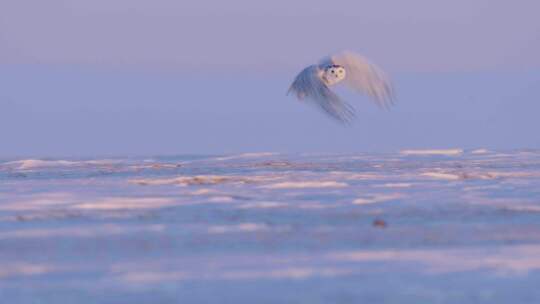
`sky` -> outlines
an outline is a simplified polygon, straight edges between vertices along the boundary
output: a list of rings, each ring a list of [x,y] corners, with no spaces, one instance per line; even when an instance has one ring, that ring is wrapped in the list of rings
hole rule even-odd
[[[287,152],[388,152],[414,148],[482,148],[495,149],[540,148],[540,55],[540,2],[533,0],[460,0],[284,1],[233,0],[229,1],[125,0],[2,0],[0,6],[0,157],[79,157],[109,155],[219,154],[264,151]],[[339,93],[358,110],[358,118],[352,126],[342,126],[327,118],[316,109],[285,94],[293,78],[301,69],[327,55],[345,49],[354,50],[368,57],[391,76],[397,93],[397,106],[390,111],[379,110],[367,98],[338,89]]]

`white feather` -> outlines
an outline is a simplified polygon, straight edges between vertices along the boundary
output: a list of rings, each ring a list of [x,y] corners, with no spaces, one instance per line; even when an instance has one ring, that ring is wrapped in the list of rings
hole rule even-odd
[[[347,75],[343,82],[352,89],[365,94],[372,98],[377,104],[384,107],[388,107],[393,104],[394,96],[392,85],[383,71],[372,63],[366,58],[350,51],[345,51],[330,57],[332,62],[337,65],[343,66],[347,72]]]
[[[302,100],[306,98],[316,102],[326,113],[335,119],[342,122],[350,122],[354,117],[354,109],[348,104],[340,100],[340,98],[333,92],[329,88],[323,81],[321,77],[322,71],[318,66],[313,65],[306,68],[301,72],[297,76],[289,89],[289,93],[292,92],[296,95],[298,99]]]
[[[387,108],[393,104],[394,95],[392,87],[390,82],[382,70],[375,66],[362,56],[349,51],[344,52],[325,58],[317,65],[311,65],[300,72],[295,79],[290,87],[289,92],[294,92],[298,99],[302,100],[306,98],[316,102],[324,111],[332,117],[342,122],[350,122],[354,117],[354,108],[341,100],[335,93],[330,90],[329,86],[338,83],[341,79],[331,79],[331,81],[325,81],[324,71],[328,66],[337,65],[343,67],[346,73],[343,82],[349,87],[354,90],[365,94],[371,98],[379,105]]]

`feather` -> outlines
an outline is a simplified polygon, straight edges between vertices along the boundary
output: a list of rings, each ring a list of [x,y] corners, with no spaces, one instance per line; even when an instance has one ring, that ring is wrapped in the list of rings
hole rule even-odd
[[[358,54],[348,51],[344,51],[344,52],[331,56],[330,59],[326,58],[323,62],[328,62],[328,60],[334,64],[339,65],[344,67],[347,73],[344,83],[353,90],[363,93],[372,98],[379,106],[387,108],[394,104],[394,91],[390,82],[384,72],[364,57]]]
[[[355,91],[365,94],[375,101],[376,104],[382,107],[387,108],[394,104],[394,91],[390,82],[384,72],[361,55],[347,51],[327,57],[323,59],[316,65],[309,66],[301,71],[296,77],[290,87],[288,93],[294,93],[299,100],[307,99],[313,101],[324,111],[333,118],[341,122],[346,123],[350,122],[355,116],[355,112],[353,107],[339,98],[328,86],[339,82],[341,80],[332,78],[332,81],[325,81],[323,78],[324,70],[331,66],[339,66],[344,68],[345,74],[343,81],[347,86]]]
[[[349,123],[355,116],[354,108],[350,105],[344,102],[333,92],[329,88],[321,79],[321,71],[316,65],[312,65],[301,71],[297,76],[290,87],[288,93],[293,93],[301,100],[306,99],[313,101],[327,114],[331,117],[343,123]]]

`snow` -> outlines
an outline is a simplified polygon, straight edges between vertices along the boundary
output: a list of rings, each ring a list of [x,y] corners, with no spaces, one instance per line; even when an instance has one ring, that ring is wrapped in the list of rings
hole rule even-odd
[[[294,189],[315,188],[340,188],[349,186],[346,183],[333,181],[324,181],[320,182],[310,181],[303,182],[285,182],[266,185],[260,188],[275,189]]]
[[[461,149],[427,149],[423,150],[405,150],[401,151],[401,154],[406,155],[440,155],[453,156],[462,154],[464,151]]]
[[[23,159],[25,160],[20,160],[8,162],[4,163],[4,165],[10,167],[14,167],[19,170],[30,170],[42,168],[52,168],[76,166],[86,166],[91,165],[104,166],[113,164],[118,161],[110,160],[92,160],[82,161],[60,160],[53,160],[31,159]]]
[[[181,156],[102,159],[20,159],[0,163],[0,303],[258,303],[540,303],[540,192],[540,151],[430,150],[381,154],[362,154],[344,155],[310,154],[291,155],[270,153],[191,157]]]
[[[358,198],[353,201],[353,204],[358,205],[371,204],[389,201],[399,199],[403,197],[403,194],[399,194],[395,193],[397,194],[391,194],[373,195],[369,197]]]

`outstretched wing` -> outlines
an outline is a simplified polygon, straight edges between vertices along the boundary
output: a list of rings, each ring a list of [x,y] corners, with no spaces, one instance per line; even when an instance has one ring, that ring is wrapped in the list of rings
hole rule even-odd
[[[352,89],[365,94],[372,98],[378,105],[387,108],[394,103],[394,94],[392,86],[388,78],[381,69],[369,62],[369,60],[358,54],[349,51],[345,51],[324,59],[320,65],[336,64],[344,67],[346,71],[346,76],[343,82]]]
[[[341,122],[346,123],[350,122],[355,116],[353,107],[343,101],[333,92],[327,86],[320,77],[319,73],[319,69],[315,64],[306,68],[301,72],[297,76],[290,87],[288,93],[292,92],[301,100],[306,98],[313,101],[331,117]]]

